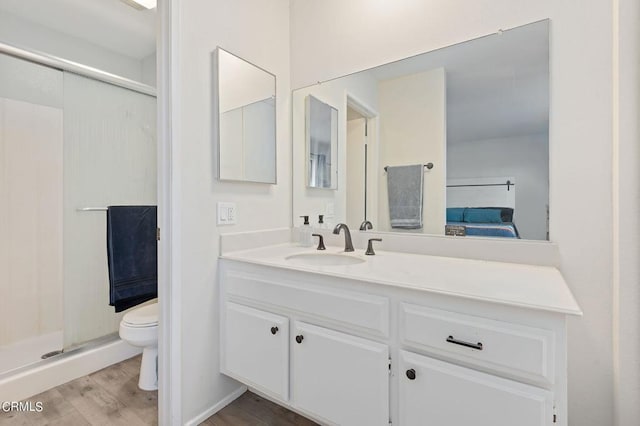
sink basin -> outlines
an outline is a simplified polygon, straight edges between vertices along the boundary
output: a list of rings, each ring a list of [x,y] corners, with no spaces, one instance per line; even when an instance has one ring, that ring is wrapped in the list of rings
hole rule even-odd
[[[358,257],[341,254],[319,253],[302,253],[289,256],[285,258],[289,262],[300,265],[315,266],[328,266],[351,265],[365,262],[365,260]]]

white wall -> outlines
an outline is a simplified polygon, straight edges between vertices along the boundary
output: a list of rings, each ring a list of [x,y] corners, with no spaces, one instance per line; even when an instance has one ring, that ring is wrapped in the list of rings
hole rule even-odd
[[[387,179],[383,167],[390,166],[434,163],[434,169],[424,171],[423,202],[423,233],[440,235],[444,234],[445,225],[446,191],[446,77],[444,68],[430,70],[381,81],[378,83],[380,135],[379,141],[380,163],[373,171],[379,174],[378,199],[378,229],[385,231],[398,231],[390,227]]]
[[[155,67],[149,67],[152,61],[150,57],[146,58],[146,66],[141,60],[123,55],[76,37],[70,36],[33,23],[5,12],[0,12],[0,42],[6,43],[31,50],[35,50],[99,69],[137,81],[141,81],[147,84],[155,83]]]
[[[300,215],[311,215],[311,225],[316,225],[319,213],[327,216],[327,226],[346,220],[346,190],[348,183],[346,182],[347,148],[347,95],[351,95],[374,111],[377,111],[377,82],[369,75],[365,73],[326,83],[310,86],[294,92],[292,96],[292,120],[293,190],[293,209],[294,225],[301,225]],[[338,176],[337,189],[307,188],[305,125],[305,99],[308,95],[312,95],[321,101],[330,105],[338,110]],[[329,210],[328,205],[333,205],[333,215]]]
[[[550,225],[551,239],[559,244],[561,269],[584,312],[584,318],[571,318],[569,322],[569,411],[571,426],[607,426],[613,422],[612,283],[612,118],[612,2],[600,0],[528,1],[524,0],[462,1],[427,0],[420,2],[409,0],[387,1],[293,0],[291,8],[291,35],[292,87],[298,87],[336,77],[408,56],[542,19],[551,18]]]
[[[614,330],[615,380],[616,426],[636,425],[640,416],[640,314],[640,261],[640,144],[640,125],[638,119],[640,108],[640,3],[636,0],[619,0],[614,2],[614,33],[619,35],[614,41],[614,82],[618,82],[614,89],[614,232],[616,236],[614,244]]]
[[[185,2],[173,2],[179,25],[172,27],[172,42],[176,50],[179,75],[174,75],[173,85],[178,89],[172,96],[173,120],[172,162],[173,178],[179,189],[172,200],[173,211],[180,212],[172,217],[174,260],[173,271],[180,276],[171,283],[180,292],[182,372],[182,424],[204,413],[241,385],[219,374],[219,324],[217,266],[219,233],[287,227],[291,224],[291,185],[289,53],[289,4],[288,0],[257,1],[193,0]],[[218,45],[275,74],[277,79],[277,141],[278,185],[222,182],[216,180],[214,167],[216,155],[212,124],[212,53]],[[216,227],[216,204],[219,200],[236,202],[238,225]]]
[[[515,202],[514,221],[522,238],[542,240],[546,240],[546,220],[549,190],[549,156],[547,135],[530,135],[503,139],[477,140],[449,143],[447,147],[447,179],[466,178],[482,178],[506,176],[513,176],[516,183],[515,191],[516,197]]]
[[[157,80],[157,54],[155,53],[142,59],[142,71],[141,82],[156,88]]]

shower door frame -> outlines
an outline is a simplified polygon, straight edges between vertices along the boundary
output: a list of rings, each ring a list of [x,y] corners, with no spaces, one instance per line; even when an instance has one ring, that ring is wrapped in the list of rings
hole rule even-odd
[[[122,77],[91,67],[51,55],[41,52],[25,49],[9,44],[0,42],[0,53],[58,70],[68,72],[95,80],[131,90],[140,93],[152,96],[157,98],[157,91],[154,87],[132,80]]]

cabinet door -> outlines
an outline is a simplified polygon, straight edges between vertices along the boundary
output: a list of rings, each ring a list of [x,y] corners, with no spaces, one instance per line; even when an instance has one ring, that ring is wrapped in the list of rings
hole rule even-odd
[[[326,420],[327,423],[338,424],[343,426],[358,425],[388,425],[389,389],[388,346],[346,334],[300,322],[295,322],[292,338],[292,397],[294,405],[302,410]]]
[[[553,424],[553,394],[549,391],[476,371],[405,351],[400,351],[399,387],[400,391],[400,425],[424,425],[441,426],[452,425],[497,426],[540,426]]]
[[[289,352],[288,339],[289,333],[288,318],[234,303],[226,302],[226,314],[223,321],[221,347],[221,372],[231,376],[252,387],[285,400],[288,400],[289,380]]]

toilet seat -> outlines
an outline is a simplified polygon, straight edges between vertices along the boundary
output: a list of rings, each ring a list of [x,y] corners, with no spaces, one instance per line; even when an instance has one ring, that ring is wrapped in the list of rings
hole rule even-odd
[[[124,315],[121,323],[127,327],[139,328],[153,327],[158,325],[158,304],[157,302],[133,310]]]

